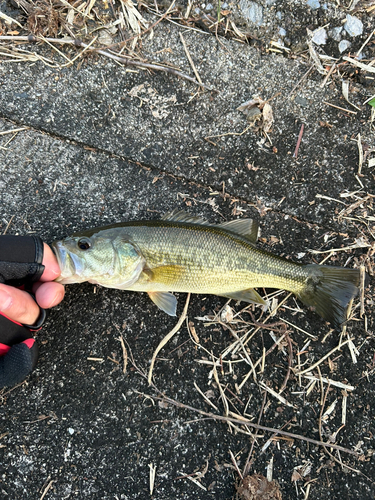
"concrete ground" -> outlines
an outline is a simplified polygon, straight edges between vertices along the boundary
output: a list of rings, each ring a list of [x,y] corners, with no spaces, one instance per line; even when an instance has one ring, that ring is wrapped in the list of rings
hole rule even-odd
[[[177,321],[158,310],[146,295],[102,288],[87,284],[67,286],[66,300],[50,312],[47,324],[37,335],[41,355],[35,372],[20,386],[0,392],[0,498],[21,499],[216,499],[248,498],[238,486],[246,463],[250,475],[272,473],[284,499],[374,499],[373,469],[375,392],[373,385],[374,359],[373,264],[374,244],[374,139],[370,105],[363,103],[375,93],[371,73],[337,59],[337,69],[327,78],[327,59],[320,75],[307,50],[306,19],[310,28],[341,24],[347,12],[332,4],[322,17],[304,3],[281,3],[279,8],[291,34],[283,49],[272,51],[279,20],[272,2],[263,4],[264,24],[252,28],[242,2],[233,6],[234,23],[244,32],[253,32],[246,42],[162,20],[134,49],[143,60],[172,65],[195,78],[180,37],[181,33],[206,90],[176,75],[126,66],[99,54],[84,55],[71,65],[46,42],[37,44],[1,39],[0,52],[24,49],[41,57],[9,63],[9,56],[0,55],[0,231],[15,234],[37,233],[48,243],[80,230],[124,220],[158,218],[176,206],[215,223],[239,217],[256,217],[261,227],[260,245],[265,249],[303,263],[316,262],[353,267],[365,266],[371,281],[362,301],[364,312],[361,316],[359,299],[354,304],[353,317],[342,337],[290,296],[264,324],[267,315],[258,308],[240,313],[236,320],[207,321],[227,303],[225,299],[212,296],[191,296],[187,321],[159,354],[154,371],[154,388],[145,379],[154,350]],[[256,95],[270,103],[275,121],[266,136],[258,126],[251,126],[238,107]],[[293,438],[255,429],[198,414],[192,408],[225,416],[221,384],[232,414],[301,436]],[[238,334],[254,333],[245,350],[229,356],[230,363],[219,362],[216,381],[211,360],[218,359]],[[350,39],[356,52],[371,33],[371,12],[351,12],[363,20],[364,34]],[[13,5],[2,2],[0,10],[26,26],[26,17]],[[295,374],[322,359],[310,373],[316,381]],[[28,31],[4,22],[3,37],[12,29],[22,35]],[[264,364],[258,363],[255,376],[247,377],[250,369],[270,348]],[[340,57],[331,37],[326,51],[329,57]],[[326,449],[315,441],[333,442],[347,450]],[[71,60],[81,48],[59,46]],[[187,296],[178,293],[178,316],[182,313]],[[343,96],[342,81],[349,81],[349,104]],[[124,340],[128,356],[127,369],[123,374],[124,354],[120,338]],[[160,18],[149,12],[141,12],[151,24]],[[363,51],[374,59],[372,39]],[[303,132],[297,158],[293,156],[303,124]],[[235,314],[246,306],[230,302]],[[289,340],[273,345],[287,331]],[[341,338],[353,340],[337,350]],[[286,292],[275,299],[280,304],[287,296]],[[176,406],[162,395],[186,406]]]

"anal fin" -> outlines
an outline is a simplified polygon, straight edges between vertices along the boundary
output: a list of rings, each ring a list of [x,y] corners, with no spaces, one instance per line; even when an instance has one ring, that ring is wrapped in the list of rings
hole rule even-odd
[[[154,292],[147,292],[151,300],[156,304],[158,308],[162,310],[171,316],[176,316],[177,300],[173,294],[169,292],[163,292],[158,291]]]
[[[245,289],[247,290],[236,291],[238,292],[233,292],[225,294],[221,294],[221,296],[239,301],[241,301],[263,305],[263,306],[268,305],[266,301],[253,289]]]

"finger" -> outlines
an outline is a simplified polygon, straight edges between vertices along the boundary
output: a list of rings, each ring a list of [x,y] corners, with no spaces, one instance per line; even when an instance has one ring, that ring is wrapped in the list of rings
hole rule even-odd
[[[42,262],[45,267],[44,271],[41,278],[41,281],[52,281],[56,279],[60,274],[60,269],[55,255],[50,247],[44,242],[44,249],[43,262]]]
[[[34,291],[37,302],[41,308],[46,309],[53,307],[60,303],[63,299],[65,294],[65,289],[63,285],[59,283],[51,282],[45,282],[47,283],[42,283],[35,287]]]
[[[31,325],[35,323],[39,316],[40,312],[39,307],[29,293],[23,291],[13,287],[1,284],[0,285],[0,312],[1,312],[10,319],[17,322]]]

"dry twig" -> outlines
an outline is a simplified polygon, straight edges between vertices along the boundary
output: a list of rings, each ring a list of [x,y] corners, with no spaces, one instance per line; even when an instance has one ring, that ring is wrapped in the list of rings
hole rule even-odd
[[[159,396],[149,396],[151,398],[171,404],[179,408],[186,409],[200,414],[211,419],[226,422],[232,422],[241,425],[245,424],[250,427],[267,432],[271,432],[275,434],[291,438],[308,442],[318,446],[323,446],[341,451],[358,457],[359,455],[357,452],[341,446],[309,438],[304,436],[273,428],[256,424],[247,419],[240,419],[218,415],[200,410],[193,407],[179,402],[162,394],[155,386],[152,387],[158,392]]]
[[[95,39],[88,44],[85,43],[78,39],[71,38],[71,39],[66,38],[62,39],[52,38],[45,38],[43,40],[52,43],[73,45],[74,46],[85,50],[76,56],[73,61],[80,57],[84,51],[94,52],[116,61],[126,66],[134,66],[152,70],[165,72],[189,81],[208,90],[213,90],[213,88],[195,80],[195,79],[171,67],[155,63],[149,63],[128,57],[118,53],[114,53],[105,49],[97,48],[92,48],[88,50]],[[37,36],[31,35],[27,36],[0,36],[0,40],[4,40],[23,41],[31,43],[39,40]],[[43,59],[35,53],[33,55],[36,60]],[[44,57],[43,60],[47,61]]]
[[[187,298],[183,312],[174,328],[167,334],[159,344],[155,350],[151,362],[148,378],[148,382],[151,386],[152,382],[152,374],[155,361],[157,356],[160,351],[178,331],[185,320],[190,299],[191,294],[188,292]]]
[[[240,425],[245,425],[252,428],[266,432],[271,432],[275,434],[298,440],[306,441],[318,446],[324,446],[353,455],[357,457],[359,456],[358,452],[349,449],[341,446],[312,439],[304,436],[273,428],[256,424],[250,420],[243,417],[241,419],[228,416],[227,417],[204,411],[182,403],[167,396],[165,396],[163,392],[159,390],[155,384],[151,381],[151,385],[157,394],[157,395],[142,394],[147,398],[173,405],[173,406],[195,412],[205,417],[215,420],[229,423],[230,422]],[[130,350],[130,358],[134,368],[143,378],[148,379],[147,375],[139,368],[135,362]]]

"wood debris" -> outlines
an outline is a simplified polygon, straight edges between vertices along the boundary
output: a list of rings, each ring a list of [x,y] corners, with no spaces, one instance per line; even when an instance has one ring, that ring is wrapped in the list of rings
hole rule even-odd
[[[327,74],[327,70],[324,67],[316,50],[310,37],[307,42],[308,47],[310,56],[313,63],[316,69],[320,74],[325,75]]]
[[[359,61],[350,57],[344,56],[343,55],[343,60],[350,62],[353,65],[357,67],[358,67],[364,71],[370,72],[371,73],[375,73],[375,67],[373,66],[362,63]]]
[[[16,20],[11,17],[0,11],[0,19],[3,19],[7,25],[11,26],[13,23],[18,25],[18,26],[22,28],[22,25]]]
[[[304,460],[302,464],[295,467],[294,467],[291,480],[296,482],[297,481],[302,480],[307,476],[309,475],[312,469],[312,464],[310,460]]]
[[[120,0],[124,16],[128,23],[134,33],[139,34],[142,32],[142,27],[148,28],[148,24],[141,14],[139,12],[131,0]]]
[[[153,494],[155,481],[156,471],[156,466],[151,463],[149,465],[149,483],[150,483],[149,487],[150,495],[152,496]]]
[[[361,111],[361,109],[357,106],[351,102],[350,103],[349,96],[349,81],[347,80],[343,80],[342,83],[342,92],[345,99],[349,104],[358,110]]]
[[[23,7],[26,11],[28,16],[26,24],[28,31],[36,35],[40,35],[53,37],[57,36],[58,33],[63,21],[63,17],[58,8],[59,2],[54,3],[46,0],[37,0],[35,3],[23,2]]]

